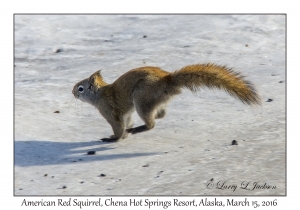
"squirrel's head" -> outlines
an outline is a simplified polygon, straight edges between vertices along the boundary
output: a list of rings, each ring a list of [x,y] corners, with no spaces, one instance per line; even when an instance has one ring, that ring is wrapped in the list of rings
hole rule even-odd
[[[75,97],[75,98],[79,99],[84,102],[87,102],[93,105],[95,105],[95,102],[97,98],[97,91],[102,87],[106,86],[108,84],[104,82],[102,77],[101,74],[101,70],[100,70],[98,71],[97,71],[88,78],[81,81],[76,84],[73,88],[72,92]]]

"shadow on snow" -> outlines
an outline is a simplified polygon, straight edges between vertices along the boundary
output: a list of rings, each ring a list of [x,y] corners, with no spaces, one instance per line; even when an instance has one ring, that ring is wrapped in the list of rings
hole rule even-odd
[[[65,164],[70,164],[76,162],[84,163],[90,161],[104,161],[116,159],[132,158],[137,157],[154,155],[161,154],[159,153],[131,153],[109,154],[100,154],[106,151],[114,149],[113,147],[109,147],[110,144],[106,143],[101,143],[100,141],[80,142],[57,142],[49,141],[30,140],[26,141],[14,141],[14,162],[15,166],[19,166],[23,167],[30,166],[46,165]],[[95,155],[87,155],[87,152],[92,150],[97,152]],[[93,146],[98,146],[95,148],[83,148],[86,147],[91,147]]]

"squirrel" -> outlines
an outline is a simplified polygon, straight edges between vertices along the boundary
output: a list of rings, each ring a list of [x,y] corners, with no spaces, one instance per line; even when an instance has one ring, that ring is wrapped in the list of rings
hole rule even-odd
[[[128,133],[135,134],[153,129],[155,125],[155,119],[162,119],[166,114],[166,104],[174,96],[181,93],[183,87],[195,92],[202,87],[215,88],[224,90],[232,96],[249,105],[261,104],[261,100],[254,86],[250,81],[244,80],[244,76],[228,67],[208,63],[206,64],[197,64],[184,67],[177,71],[170,73],[159,68],[150,66],[133,69],[124,74],[111,84],[107,84],[103,79],[101,74],[101,70],[97,71],[88,78],[81,81],[76,84],[72,91],[75,98],[95,106],[111,126],[114,134],[108,138],[102,138],[101,141],[117,141],[121,139],[125,139],[128,135]],[[137,127],[132,128],[133,124],[131,116],[135,109],[145,124]]]

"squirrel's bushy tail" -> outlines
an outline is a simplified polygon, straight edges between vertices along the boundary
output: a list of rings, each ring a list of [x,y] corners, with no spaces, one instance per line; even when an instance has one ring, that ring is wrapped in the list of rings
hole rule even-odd
[[[260,98],[254,86],[250,81],[244,80],[244,76],[237,72],[235,72],[231,69],[224,66],[220,66],[213,64],[210,63],[206,64],[199,64],[187,66],[175,72],[170,75],[172,83],[177,86],[187,88],[194,92],[198,90],[202,87],[215,88],[225,90],[226,92],[242,101],[244,103],[249,105],[254,104],[260,104]]]

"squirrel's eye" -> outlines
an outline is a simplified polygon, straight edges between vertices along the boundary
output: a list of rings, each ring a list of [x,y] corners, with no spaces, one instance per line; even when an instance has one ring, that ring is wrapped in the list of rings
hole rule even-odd
[[[79,92],[82,93],[84,91],[83,86],[79,86],[78,89]]]

